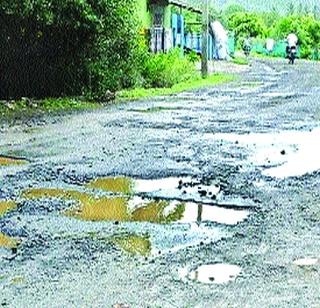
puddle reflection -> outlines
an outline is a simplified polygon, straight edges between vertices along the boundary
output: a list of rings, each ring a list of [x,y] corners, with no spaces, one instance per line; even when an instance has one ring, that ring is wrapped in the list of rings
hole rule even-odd
[[[235,225],[245,220],[249,215],[249,211],[223,208],[208,205],[192,203],[191,202],[185,203],[176,201],[145,199],[138,197],[122,197],[118,196],[104,197],[96,197],[90,194],[76,191],[57,189],[36,188],[26,191],[22,196],[28,199],[57,198],[70,200],[74,200],[77,204],[64,212],[65,215],[83,220],[92,221],[111,221],[144,222],[163,224],[176,222],[177,223],[193,223],[212,222],[230,225]]]

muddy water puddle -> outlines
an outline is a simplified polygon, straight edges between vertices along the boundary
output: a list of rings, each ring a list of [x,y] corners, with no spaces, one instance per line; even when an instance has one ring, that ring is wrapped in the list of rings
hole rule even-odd
[[[152,249],[152,245],[149,236],[142,236],[134,234],[128,234],[126,235],[120,236],[116,236],[112,241],[115,245],[124,251],[132,255],[136,255],[147,256],[151,255]]]
[[[199,180],[186,177],[187,178],[181,178],[171,177],[167,178],[146,180],[144,179],[135,179],[122,177],[111,178],[107,177],[105,178],[101,178],[94,180],[85,186],[89,188],[102,190],[108,192],[130,195],[141,195],[166,199],[177,199],[187,201],[200,201],[204,203],[213,203],[217,198],[220,192],[220,187],[218,183],[203,183]]]
[[[8,212],[17,208],[17,204],[13,201],[1,201],[0,199],[0,217],[4,215]]]
[[[131,109],[127,110],[130,112],[143,113],[155,113],[167,111],[177,111],[183,109],[182,107],[178,107],[162,106],[156,106],[147,108],[144,109],[140,108],[135,109]]]
[[[15,166],[28,164],[28,162],[27,160],[22,158],[18,158],[6,156],[1,156],[0,154],[0,167],[2,167]]]
[[[179,274],[180,279],[184,280],[188,280],[205,284],[224,284],[235,281],[238,276],[239,276],[241,272],[241,268],[239,266],[235,265],[220,263],[212,264],[202,265],[194,269],[190,270],[188,268],[180,269]]]
[[[16,239],[8,236],[0,232],[0,248],[4,248],[11,249],[15,248],[19,245],[19,241]]]
[[[133,179],[125,177],[98,178],[75,188],[64,189],[58,188],[34,188],[26,190],[22,193],[19,200],[27,207],[30,201],[36,207],[41,208],[42,202],[58,201],[61,209],[59,215],[47,215],[45,219],[51,220],[60,219],[69,225],[67,234],[78,228],[82,230],[98,229],[103,227],[103,222],[114,222],[104,226],[112,229],[109,241],[126,253],[143,256],[158,255],[158,250],[171,252],[201,243],[208,243],[229,235],[225,227],[239,224],[247,219],[250,214],[248,210],[214,206],[215,198],[208,200],[212,203],[208,204],[201,202],[182,200],[174,197],[181,194],[192,196],[193,193],[201,199],[205,194],[215,196],[219,194],[221,188],[214,183],[197,181],[187,178],[170,178],[151,180]],[[117,233],[126,231],[125,235],[116,235]],[[121,226],[117,227],[120,222]]]
[[[67,216],[87,221],[113,221],[136,222],[146,222],[162,224],[173,223],[194,223],[211,222],[228,225],[235,225],[243,221],[249,216],[250,212],[245,210],[239,210],[223,208],[217,206],[172,200],[150,199],[137,196],[111,196],[97,197],[89,193],[68,190],[39,188],[28,190],[22,196],[27,199],[59,198],[75,201],[75,205],[63,212]]]

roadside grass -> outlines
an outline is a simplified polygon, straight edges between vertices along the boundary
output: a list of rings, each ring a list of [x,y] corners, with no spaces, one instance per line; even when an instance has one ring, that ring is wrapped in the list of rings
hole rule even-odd
[[[243,65],[248,65],[249,63],[248,59],[243,57],[236,57],[232,59],[232,61],[234,64]]]
[[[43,114],[50,114],[54,113],[74,111],[79,110],[92,109],[99,108],[100,104],[93,102],[89,102],[79,98],[49,98],[41,100],[26,99],[15,101],[0,101],[0,118],[9,119],[24,118],[38,115]]]
[[[82,97],[77,98],[67,97],[65,98],[48,98],[40,100],[25,98],[15,101],[0,100],[0,120],[12,120],[21,119],[48,114],[58,114],[62,112],[70,112],[84,110],[100,109],[103,104],[86,100]],[[193,78],[187,81],[181,82],[176,84],[171,87],[161,88],[136,88],[127,90],[123,90],[116,93],[115,103],[139,99],[144,99],[159,96],[165,96],[180,93],[185,91],[198,89],[206,87],[218,85],[236,80],[236,76],[232,74],[216,73],[208,76],[205,80],[198,74]],[[160,110],[147,110],[144,112],[156,112]]]
[[[231,74],[216,73],[216,74],[209,75],[206,79],[201,78],[199,74],[193,79],[176,84],[169,88],[137,88],[126,90],[119,91],[116,95],[116,101],[123,101],[154,97],[155,96],[165,96],[180,93],[189,90],[193,90],[202,88],[221,84],[233,81],[236,79],[235,75]]]

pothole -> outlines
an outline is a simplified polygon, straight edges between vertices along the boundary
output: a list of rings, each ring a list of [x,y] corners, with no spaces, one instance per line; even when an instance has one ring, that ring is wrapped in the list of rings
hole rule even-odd
[[[172,223],[192,223],[213,222],[221,224],[235,225],[243,221],[249,216],[250,212],[246,210],[239,210],[223,208],[217,206],[172,200],[152,199],[135,196],[110,196],[96,197],[88,193],[55,189],[39,189],[27,190],[22,196],[30,199],[53,198],[59,198],[67,200],[73,200],[76,202],[74,206],[64,211],[65,215],[82,220],[93,221],[115,221],[138,222],[146,222],[163,224]]]
[[[187,268],[181,269],[179,272],[179,277],[183,280],[189,280],[201,283],[208,284],[224,284],[235,281],[238,276],[239,276],[241,272],[240,266],[221,263],[214,264],[202,265],[197,268],[192,270],[188,270]]]
[[[93,180],[84,186],[93,189],[97,189],[109,192],[130,195],[141,195],[166,199],[177,199],[185,201],[199,201],[209,203],[213,203],[217,198],[220,192],[220,187],[219,183],[204,183],[200,180],[194,179],[188,177],[182,178],[171,177],[167,178],[146,180],[142,179],[135,179],[123,177],[117,177],[113,178],[107,177]]]

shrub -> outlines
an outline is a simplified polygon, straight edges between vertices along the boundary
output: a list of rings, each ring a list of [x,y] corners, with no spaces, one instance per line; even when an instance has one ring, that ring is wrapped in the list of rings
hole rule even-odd
[[[194,64],[181,54],[181,49],[173,49],[168,53],[150,54],[147,60],[143,69],[142,74],[145,80],[145,85],[148,87],[170,87],[177,83],[190,79],[196,73]]]

